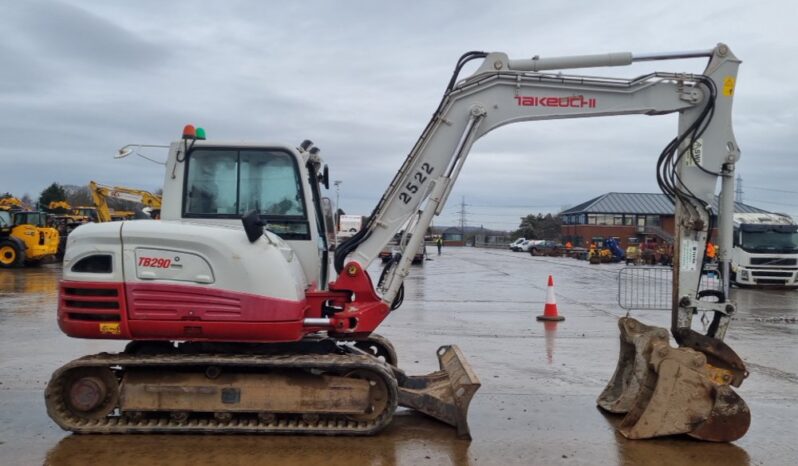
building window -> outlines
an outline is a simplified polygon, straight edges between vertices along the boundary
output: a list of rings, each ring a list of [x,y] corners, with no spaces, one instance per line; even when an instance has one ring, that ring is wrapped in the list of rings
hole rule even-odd
[[[597,223],[597,215],[595,214],[588,214],[587,217],[587,224],[594,225],[598,224]]]
[[[660,217],[655,215],[649,215],[647,216],[646,217],[646,225],[651,226],[660,226]]]
[[[623,225],[623,215],[617,214],[613,216],[613,225]]]
[[[632,214],[628,215],[624,215],[624,225],[633,226],[635,223],[635,215],[630,215]]]

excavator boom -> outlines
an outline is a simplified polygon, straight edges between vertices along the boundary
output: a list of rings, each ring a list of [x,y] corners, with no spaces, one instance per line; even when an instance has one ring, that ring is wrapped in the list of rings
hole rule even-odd
[[[146,191],[131,188],[116,186],[107,186],[91,181],[88,186],[97,210],[98,218],[100,222],[109,222],[113,220],[113,216],[107,202],[108,198],[125,200],[126,201],[139,203],[149,208],[157,210],[161,209],[161,197]]]
[[[500,53],[469,52],[462,57],[438,109],[376,207],[364,229],[336,250],[336,267],[339,271],[355,265],[366,268],[391,236],[412,216],[416,219],[404,252],[397,261],[389,264],[379,285],[383,302],[395,308],[401,301],[402,286],[413,256],[434,216],[440,213],[474,142],[497,127],[522,121],[638,114],[653,115],[679,113],[678,134],[663,150],[657,163],[657,178],[662,190],[676,201],[676,232],[671,330],[680,346],[674,355],[689,348],[707,355],[709,368],[707,373],[690,372],[710,388],[709,375],[725,370],[718,386],[701,392],[704,397],[687,395],[670,399],[675,405],[699,398],[705,403],[693,411],[700,411],[705,420],[720,416],[717,406],[730,399],[728,383],[733,380],[737,386],[748,375],[741,360],[722,340],[736,306],[728,298],[733,202],[734,166],[741,154],[732,131],[731,110],[739,62],[726,45],[720,43],[713,50],[639,55],[624,53],[515,61]],[[598,404],[616,412],[623,403],[607,394],[612,393],[626,402],[643,398],[642,384],[629,377],[636,361],[639,371],[663,387],[674,382],[675,371],[652,371],[650,343],[635,345],[625,342],[616,375]],[[709,60],[703,74],[653,73],[633,79],[622,79],[548,74],[543,71],[603,66],[624,66],[636,61],[664,60],[701,57]],[[714,227],[718,227],[723,290],[715,293],[699,289],[705,248]],[[711,440],[733,440],[746,431],[749,417],[738,417],[731,435],[708,431],[724,423],[707,421],[693,435]],[[712,311],[715,316],[706,336],[691,329],[691,316],[699,310]],[[483,58],[482,64],[473,75],[457,83],[457,73],[466,61]],[[643,420],[631,415],[627,423],[672,422],[653,413]],[[674,434],[658,429],[645,434],[626,429],[634,437]],[[718,180],[722,180],[717,213],[711,210]],[[729,410],[747,412],[745,405],[738,396]],[[657,396],[640,404],[651,407],[664,403]],[[635,340],[622,324],[622,342]],[[668,358],[668,368],[680,364],[684,357]],[[711,293],[717,301],[711,302],[700,300]],[[690,410],[682,410],[683,421],[692,415]],[[673,394],[659,389],[662,398]],[[683,427],[681,432],[691,432],[691,428]]]

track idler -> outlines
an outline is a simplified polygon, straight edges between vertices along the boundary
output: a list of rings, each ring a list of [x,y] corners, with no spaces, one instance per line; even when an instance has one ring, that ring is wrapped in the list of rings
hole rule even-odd
[[[470,432],[467,420],[468,410],[472,397],[481,385],[478,378],[458,347],[453,345],[440,347],[437,352],[440,370],[424,376],[407,376],[398,369],[394,370],[399,387],[399,405],[414,409],[455,427],[459,438],[471,439]]]
[[[668,344],[668,330],[645,325],[634,319],[627,317],[619,319],[621,349],[615,373],[597,401],[598,406],[607,411],[626,415],[618,427],[620,433],[630,439],[641,439],[678,434],[686,434],[701,440],[724,442],[734,441],[745,434],[750,424],[750,412],[746,404],[728,384],[737,378],[728,376],[728,369],[708,364],[705,353],[688,348],[673,348]]]

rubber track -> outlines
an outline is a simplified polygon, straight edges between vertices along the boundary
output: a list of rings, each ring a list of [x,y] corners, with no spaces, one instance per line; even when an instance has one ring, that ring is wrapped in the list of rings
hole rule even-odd
[[[76,359],[59,368],[53,375],[44,392],[48,415],[64,430],[82,434],[143,433],[248,433],[335,435],[371,435],[377,433],[389,424],[396,409],[398,397],[397,383],[388,366],[373,357],[353,354],[289,355],[268,356],[260,355],[217,355],[213,354],[183,355],[138,355],[101,353]],[[73,415],[65,405],[62,386],[66,375],[73,369],[91,367],[111,368],[120,380],[125,368],[152,368],[169,367],[214,366],[244,369],[260,368],[277,369],[312,369],[340,374],[355,370],[367,370],[383,378],[387,386],[390,399],[385,411],[379,418],[366,422],[353,420],[341,415],[319,415],[318,420],[308,421],[302,419],[301,413],[293,414],[276,414],[275,420],[270,422],[259,419],[251,413],[231,413],[233,417],[228,421],[220,421],[208,416],[199,417],[193,412],[184,422],[171,419],[168,412],[148,414],[148,418],[138,419],[116,414],[116,409],[107,417],[97,420],[87,420]]]

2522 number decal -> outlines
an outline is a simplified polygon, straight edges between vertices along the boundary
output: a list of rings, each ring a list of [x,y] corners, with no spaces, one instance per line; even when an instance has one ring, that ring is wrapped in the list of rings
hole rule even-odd
[[[404,204],[408,204],[412,199],[414,194],[418,193],[420,189],[435,169],[427,163],[423,163],[418,171],[414,173],[409,182],[403,187],[403,191],[399,193],[399,198]]]

